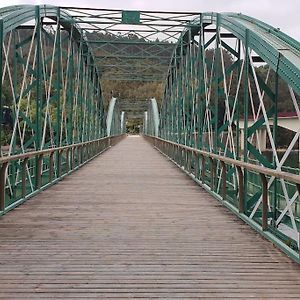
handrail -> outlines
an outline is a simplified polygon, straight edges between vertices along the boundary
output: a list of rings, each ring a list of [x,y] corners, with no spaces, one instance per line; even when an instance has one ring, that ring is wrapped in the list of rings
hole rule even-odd
[[[121,140],[126,135],[122,134],[121,135],[117,135],[84,142],[64,146],[36,151],[28,152],[16,155],[1,157],[0,160],[0,215],[3,214],[12,209],[37,193],[42,189],[46,188],[64,177],[71,172],[77,169],[101,153]],[[12,204],[8,205],[6,199],[7,179],[9,178],[8,171],[8,166],[15,161],[20,162],[20,182],[13,187],[20,189],[19,195],[12,198]],[[30,159],[36,159],[36,164],[33,170],[34,174],[29,175],[34,182],[34,189],[28,192],[27,190],[29,171],[28,163]],[[43,160],[45,156],[49,156],[49,165],[46,174],[43,171]],[[54,169],[54,158],[55,154],[57,154],[56,175]],[[65,171],[62,170],[63,164],[63,153],[65,156]],[[43,181],[43,176],[47,174],[47,179]]]
[[[201,150],[184,145],[180,144],[157,137],[152,136],[150,137],[155,138],[158,140],[193,152],[208,157],[222,161],[225,163],[230,164],[252,171],[262,174],[287,180],[292,182],[298,185],[299,184],[300,186],[300,175],[292,174],[282,171],[272,169],[257,165],[252,164],[226,157],[216,154],[202,150]]]
[[[299,241],[295,240],[287,240],[288,237],[281,231],[277,227],[273,227],[269,221],[271,211],[279,209],[276,207],[269,206],[269,200],[268,177],[273,177],[290,182],[296,186],[299,198],[300,192],[300,175],[292,174],[282,171],[276,170],[226,157],[213,153],[198,149],[150,135],[144,135],[158,150],[167,156],[198,183],[219,200],[221,200],[222,204],[232,211],[244,221],[266,238],[275,244],[296,262],[300,263],[300,248]],[[257,174],[261,181],[261,215],[256,220],[248,214],[246,206],[246,197],[247,193],[244,189],[245,174],[248,170]],[[226,164],[236,168],[237,183],[237,200],[236,204],[232,204],[227,198],[227,178],[228,170]],[[206,159],[210,160],[210,170],[206,170]],[[216,179],[220,180],[219,191],[216,187]],[[218,174],[216,161],[220,162],[220,169]],[[204,173],[209,171],[209,181]],[[194,160],[194,166],[191,161]]]
[[[10,156],[4,156],[0,158],[0,164],[1,164],[12,161],[22,159],[29,158],[40,155],[49,154],[53,153],[53,152],[65,150],[76,147],[82,146],[93,143],[103,141],[113,137],[105,137],[103,138],[97,139],[69,145],[58,147],[45,149],[37,151],[32,151]]]

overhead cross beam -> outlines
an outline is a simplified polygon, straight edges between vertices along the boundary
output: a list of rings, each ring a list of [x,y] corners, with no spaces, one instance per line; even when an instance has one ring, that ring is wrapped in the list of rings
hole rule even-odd
[[[170,62],[176,43],[182,32],[198,14],[194,12],[174,12],[142,11],[132,11],[67,7],[60,7],[70,13],[83,30],[92,48],[101,72],[102,79],[107,79],[131,81],[164,81],[166,77]]]

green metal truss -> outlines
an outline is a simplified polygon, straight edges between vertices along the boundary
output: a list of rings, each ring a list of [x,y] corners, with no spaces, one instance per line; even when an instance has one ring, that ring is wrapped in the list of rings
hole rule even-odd
[[[95,155],[97,151],[102,151],[109,146],[114,136],[121,134],[121,113],[117,106],[111,112],[114,126],[110,135],[112,139],[107,139],[107,115],[105,111],[100,80],[100,73],[93,52],[83,31],[71,15],[59,7],[47,6],[31,6],[14,6],[0,9],[0,29],[1,49],[0,70],[1,74],[0,91],[0,151],[0,184],[1,188],[0,199],[0,214],[8,210],[38,191],[44,186],[56,181],[73,169],[78,167]]]
[[[159,137],[165,140],[188,146],[215,155],[232,159],[236,162],[242,162],[299,175],[299,159],[291,166],[295,153],[294,148],[299,149],[300,123],[300,44],[280,31],[260,21],[241,14],[232,14],[202,13],[185,28],[177,42],[169,68],[160,116]],[[182,166],[214,194],[218,197],[226,190],[224,201],[229,206],[238,209],[238,214],[262,231],[268,230],[273,239],[287,244],[289,255],[295,250],[299,253],[300,245],[299,237],[300,219],[298,185],[288,180],[266,175],[266,183],[268,203],[267,225],[263,223],[262,213],[263,209],[264,185],[261,180],[262,174],[214,159],[197,158],[190,152],[169,149],[175,146],[165,144],[160,150],[168,149],[172,159]],[[283,127],[288,128],[285,121],[280,117],[285,114],[293,117],[294,131],[283,152],[280,151],[279,132]],[[149,122],[152,111],[148,109],[147,116],[148,123],[144,125],[146,134],[154,136],[153,129]],[[222,182],[227,169],[225,188]],[[287,91],[283,96],[282,91]]]
[[[85,33],[95,54],[95,59],[100,68],[103,79],[112,80],[139,81],[164,81],[169,67],[170,58],[175,45],[178,38],[185,27],[199,13],[189,12],[164,12],[142,11],[128,11],[108,9],[85,8],[69,7],[62,7],[70,13]]]

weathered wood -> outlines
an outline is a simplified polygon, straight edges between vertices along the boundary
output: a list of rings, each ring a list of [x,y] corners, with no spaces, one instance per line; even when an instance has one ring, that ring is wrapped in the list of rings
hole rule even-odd
[[[174,165],[139,137],[129,137],[60,182],[20,206],[0,219],[0,299],[77,299],[138,298],[189,299],[193,298],[246,299],[300,299],[300,267],[256,233],[197,185]]]

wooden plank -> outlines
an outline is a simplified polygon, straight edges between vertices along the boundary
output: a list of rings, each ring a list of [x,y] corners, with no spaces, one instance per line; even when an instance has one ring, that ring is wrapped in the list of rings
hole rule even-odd
[[[227,210],[140,137],[129,137],[62,181],[28,201],[0,219],[0,299],[89,299],[162,298],[167,299],[218,298],[298,299],[300,294],[300,267]]]

